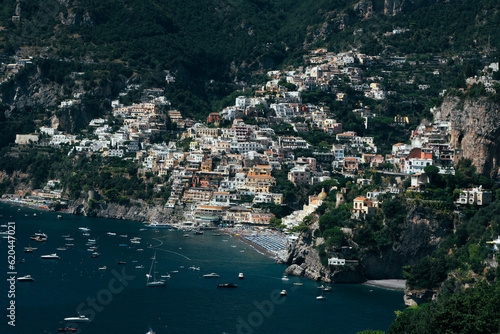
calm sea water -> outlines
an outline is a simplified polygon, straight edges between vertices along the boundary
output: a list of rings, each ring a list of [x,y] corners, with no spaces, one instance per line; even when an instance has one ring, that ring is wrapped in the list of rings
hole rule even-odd
[[[0,333],[57,333],[59,328],[66,326],[63,318],[83,314],[92,318],[91,323],[71,325],[82,333],[145,333],[151,328],[158,334],[173,333],[354,333],[367,329],[379,329],[386,330],[395,317],[394,311],[403,309],[403,293],[359,285],[342,284],[332,285],[334,291],[325,293],[326,300],[320,302],[315,298],[320,294],[319,283],[295,277],[286,282],[281,279],[285,267],[258,253],[249,246],[230,236],[213,236],[209,230],[203,234],[184,237],[181,231],[153,230],[140,231],[142,224],[136,222],[82,217],[63,214],[63,219],[57,219],[57,214],[7,206],[0,203],[1,225],[11,221],[16,222],[16,266],[17,276],[32,275],[36,281],[16,284],[15,299],[15,328],[7,324],[8,291],[7,244],[6,239],[0,239],[2,278],[0,284],[2,307]],[[176,270],[167,281],[166,287],[146,287],[147,276],[155,250],[157,254],[157,276]],[[92,259],[86,245],[89,238],[95,239],[101,256]],[[49,235],[46,242],[30,241],[30,235],[40,231]],[[238,289],[217,289],[217,283],[238,283]],[[57,252],[60,260],[43,260],[39,256]],[[221,278],[207,279],[201,275],[213,272],[219,274]],[[31,253],[24,253],[23,248],[30,245],[39,249]],[[141,237],[140,245],[129,242],[132,237]],[[74,243],[66,250],[55,250],[66,243]],[[289,292],[285,298],[277,296],[283,288]],[[90,228],[88,237],[78,227]],[[61,236],[69,234],[75,240],[67,241]],[[245,280],[238,280],[238,272],[244,272]],[[200,267],[200,271],[188,270],[190,266]],[[304,286],[295,286],[293,282],[302,282]],[[145,269],[137,269],[141,264]],[[126,264],[118,265],[123,260]]]

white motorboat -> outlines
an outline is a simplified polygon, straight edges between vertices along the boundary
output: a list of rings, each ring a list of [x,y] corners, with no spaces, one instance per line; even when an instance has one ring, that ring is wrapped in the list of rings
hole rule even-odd
[[[89,228],[85,227],[79,227],[78,229],[81,231],[85,232],[89,232],[91,230]]]
[[[287,295],[287,291],[285,289],[281,291],[280,294],[282,296],[286,296]]]
[[[286,275],[282,277],[283,282],[284,281],[288,281],[289,279]]]
[[[90,320],[90,319],[82,315],[81,315],[77,317],[70,317],[64,318],[64,321],[71,322],[75,322],[73,323],[80,322],[78,323],[89,322]]]
[[[202,276],[205,278],[218,278],[219,276],[218,274],[214,273],[209,273],[211,274],[206,274]]]
[[[196,267],[192,266],[188,268],[189,270],[196,271],[200,271],[200,267]]]
[[[244,275],[241,271],[238,275],[239,280],[240,279],[244,279]]]
[[[34,280],[32,276],[30,275],[24,275],[26,276],[18,277],[17,280],[19,282],[33,282]]]
[[[155,221],[154,221],[150,223],[145,223],[145,225],[147,228],[160,229],[171,229],[173,228],[172,225],[166,223],[162,223]]]
[[[44,255],[41,256],[42,259],[60,259],[60,257],[55,253],[52,254]]]

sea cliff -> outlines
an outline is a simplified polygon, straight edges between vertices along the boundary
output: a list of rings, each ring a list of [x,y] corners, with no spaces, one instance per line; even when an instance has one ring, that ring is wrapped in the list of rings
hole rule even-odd
[[[319,281],[341,283],[361,283],[369,280],[392,279],[403,279],[403,267],[414,264],[417,260],[430,254],[437,246],[442,237],[451,230],[453,217],[440,217],[427,206],[409,201],[409,209],[405,219],[400,224],[401,228],[397,242],[389,246],[378,249],[370,249],[363,245],[359,245],[350,240],[352,246],[358,255],[357,261],[352,261],[343,266],[339,265],[334,266],[324,265],[325,261],[321,259],[317,248],[325,241],[320,238],[314,238],[315,232],[319,227],[317,215],[307,230],[301,233],[296,241],[291,244],[288,249],[288,255],[282,262],[289,265],[285,273],[291,275],[305,277]],[[344,254],[338,253],[328,253],[329,256],[342,258]],[[353,234],[360,232],[354,229]]]

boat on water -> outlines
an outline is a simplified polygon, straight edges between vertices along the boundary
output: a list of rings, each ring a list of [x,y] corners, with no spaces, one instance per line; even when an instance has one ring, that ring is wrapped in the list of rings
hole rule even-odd
[[[219,233],[213,233],[212,236],[220,236],[223,234]]]
[[[303,283],[299,282],[296,282],[292,284],[295,284],[293,285],[299,286],[303,286]]]
[[[90,319],[82,315],[75,317],[70,317],[64,318],[64,321],[78,323],[76,322],[80,323],[89,322],[90,320]]]
[[[90,258],[96,258],[100,256],[100,253],[98,252],[92,252],[90,256]]]
[[[319,300],[326,300],[326,297],[324,297],[323,292],[323,290],[321,294],[322,295],[317,296],[316,299]]]
[[[166,281],[164,280],[157,280],[156,277],[156,250],[155,253],[152,259],[152,261],[149,273],[147,276],[147,287],[153,287],[166,286]]]
[[[130,242],[136,244],[140,244],[140,240],[130,240]]]
[[[190,235],[186,233],[186,234],[183,235],[183,237],[189,237]]]
[[[282,278],[283,281],[288,281],[289,280],[288,276],[284,275]]]
[[[124,261],[118,261],[117,264],[119,265],[123,265],[127,263]]]
[[[106,270],[107,268],[107,266],[102,266],[104,267],[99,267],[98,270]]]
[[[114,236],[116,236],[116,233],[114,232],[107,232],[107,235]]]
[[[166,223],[162,223],[155,221],[154,221],[150,223],[144,223],[145,227],[149,228],[158,229],[171,229],[174,227],[170,224]]]
[[[30,246],[29,247],[25,247],[24,250],[25,253],[30,253],[34,251],[35,250],[37,250],[37,248],[34,248]]]
[[[242,272],[238,274],[238,278],[240,279],[244,279],[244,275]]]
[[[60,257],[55,253],[51,253],[53,254],[43,255],[40,257],[43,259],[60,259]]]
[[[204,232],[200,230],[196,230],[195,233],[197,235],[202,235],[203,233]]]
[[[155,332],[151,329],[147,332],[145,333],[147,334],[155,334]]]
[[[144,269],[144,266],[142,265],[137,265],[139,266],[135,266],[135,269]]]
[[[38,232],[31,236],[30,239],[36,241],[46,241],[48,237],[47,236],[45,233]]]
[[[56,250],[61,251],[67,250],[67,247],[60,247],[56,248]]]
[[[187,269],[195,271],[200,271],[200,267],[196,267],[192,266]]]
[[[90,232],[90,229],[86,227],[79,227],[78,229],[81,231],[86,232]]]
[[[62,219],[63,218],[62,215],[57,215],[57,219]]]
[[[24,275],[26,276],[18,277],[17,280],[19,282],[33,282],[34,280],[34,278],[30,275]]]
[[[165,274],[167,275],[161,275],[161,278],[171,278],[170,274]]]
[[[211,274],[206,274],[202,276],[205,278],[219,278],[219,275],[216,273],[209,273]]]
[[[58,331],[61,332],[75,332],[78,330],[74,328],[59,328]]]
[[[280,293],[281,296],[286,296],[287,294],[287,292],[284,288]]]
[[[327,292],[331,292],[332,291],[332,287],[328,286],[327,286],[323,288],[323,291]]]
[[[178,273],[178,270],[176,270],[172,271],[169,273],[174,274]]]
[[[238,287],[237,284],[231,283],[221,283],[216,286],[219,288],[236,288]]]

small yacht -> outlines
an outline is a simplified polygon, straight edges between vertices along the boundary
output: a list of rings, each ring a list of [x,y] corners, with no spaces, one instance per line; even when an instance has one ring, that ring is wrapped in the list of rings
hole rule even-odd
[[[116,233],[114,232],[107,232],[107,235],[114,236],[116,236]]]
[[[39,233],[41,232],[37,233],[36,233],[30,237],[31,240],[40,241],[46,241],[48,237],[47,236],[45,233]]]
[[[285,274],[282,278],[283,281],[288,281],[289,279]]]
[[[296,282],[292,284],[295,284],[293,285],[299,286],[303,286],[303,283],[299,282]]]
[[[144,266],[142,265],[137,265],[139,266],[135,266],[135,269],[144,269]]]
[[[34,280],[32,276],[30,275],[24,275],[26,276],[18,277],[17,280],[19,282],[33,282]]]
[[[195,271],[200,271],[200,267],[196,267],[192,266],[187,269]]]
[[[319,300],[326,300],[326,297],[323,296],[323,292],[322,291],[321,295],[317,296],[316,299]]]
[[[92,258],[96,258],[100,256],[100,253],[98,252],[92,252],[90,256]]]
[[[86,227],[79,227],[78,229],[81,231],[86,232],[90,232],[90,229]]]
[[[51,253],[53,254],[46,255],[42,255],[41,258],[44,259],[60,259],[60,257],[55,253]]]
[[[37,248],[34,248],[30,246],[29,247],[25,247],[24,250],[25,253],[31,253],[35,250],[37,250]]]
[[[284,288],[280,293],[281,296],[286,296],[287,294],[287,292]]]
[[[161,278],[171,278],[170,274],[165,274],[167,275],[161,275]]]
[[[107,266],[102,266],[104,267],[99,267],[98,270],[106,270],[107,268]]]
[[[57,215],[57,219],[62,219],[62,215]]]
[[[328,286],[327,286],[323,288],[323,291],[327,292],[331,292],[332,291],[332,287]]]
[[[218,278],[219,276],[218,274],[214,273],[209,273],[211,274],[206,274],[202,276],[205,278]]]
[[[241,271],[238,275],[239,280],[240,279],[244,279],[244,275]]]
[[[71,322],[78,322],[82,323],[85,322],[89,322],[90,320],[90,319],[82,315],[81,315],[77,317],[70,317],[64,318],[64,321]]]

